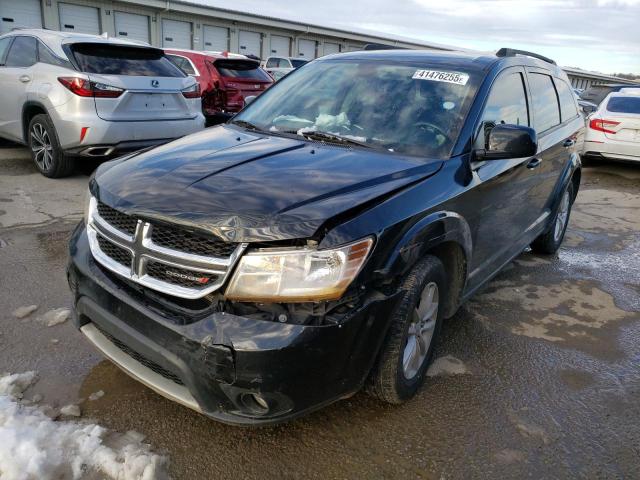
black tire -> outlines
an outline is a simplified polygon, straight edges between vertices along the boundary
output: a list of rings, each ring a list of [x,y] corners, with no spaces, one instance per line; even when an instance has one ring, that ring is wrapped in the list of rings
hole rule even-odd
[[[530,246],[533,252],[539,254],[555,254],[561,245],[570,219],[570,215],[574,197],[573,192],[573,185],[570,181],[561,197],[557,207],[552,221],[548,230],[539,236],[532,242]],[[556,228],[563,211],[563,201],[567,202],[566,216],[559,231],[556,233]]]
[[[29,124],[27,136],[27,140],[35,166],[44,176],[51,178],[59,178],[68,176],[74,172],[74,163],[73,159],[65,155],[60,146],[55,128],[49,116],[45,114],[38,114],[33,117]]]
[[[424,381],[424,375],[431,362],[434,348],[436,344],[442,321],[443,300],[447,294],[444,267],[438,258],[431,256],[425,256],[405,278],[399,288],[404,292],[401,300],[393,313],[388,333],[377,360],[370,374],[366,390],[370,394],[385,402],[393,404],[399,404],[413,397]],[[404,358],[409,339],[409,329],[412,325],[415,310],[419,305],[421,294],[435,282],[437,289],[439,307],[436,312],[435,324],[426,355],[414,376],[407,378],[405,374]]]

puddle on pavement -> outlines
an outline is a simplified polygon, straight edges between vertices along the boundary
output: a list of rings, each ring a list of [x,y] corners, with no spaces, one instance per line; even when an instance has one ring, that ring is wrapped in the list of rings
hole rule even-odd
[[[42,232],[37,234],[37,239],[40,246],[47,255],[48,259],[55,260],[67,257],[68,243],[71,235],[71,231],[67,229],[68,230],[61,230],[49,232]]]

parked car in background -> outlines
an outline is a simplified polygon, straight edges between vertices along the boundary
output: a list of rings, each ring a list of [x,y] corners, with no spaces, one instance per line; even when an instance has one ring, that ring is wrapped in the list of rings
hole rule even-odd
[[[636,85],[622,84],[599,84],[597,85],[593,85],[585,90],[580,96],[582,100],[598,105],[605,99],[609,93],[620,91],[623,88],[627,88],[640,89],[640,84]]]
[[[281,78],[285,75],[309,62],[308,60],[292,57],[281,57],[271,56],[261,63],[262,67],[277,80]]]
[[[220,421],[238,424],[269,424],[291,419],[351,395],[364,387],[380,400],[395,404],[411,399],[422,385],[443,321],[527,247],[540,254],[553,254],[561,245],[580,183],[581,165],[576,143],[585,129],[565,73],[551,61],[531,57],[535,54],[503,49],[496,56],[409,50],[354,52],[320,58],[274,85],[227,123],[156,148],[101,165],[90,182],[86,217],[72,234],[68,274],[78,326],[87,339],[124,370],[163,395]]]
[[[202,129],[205,123],[200,110],[200,91],[198,83],[186,75],[166,58],[162,50],[134,42],[91,35],[24,29],[0,36],[0,137],[29,145],[35,165],[43,175],[55,178],[71,174],[77,158],[88,157],[106,159],[122,153],[162,143]]]
[[[260,67],[260,63],[243,55],[221,52],[207,52],[187,50],[166,49],[165,53],[169,59],[186,73],[196,79],[200,86],[202,98],[202,111],[209,125],[225,121],[244,107],[246,102],[246,97],[258,96],[273,84],[274,80]]]
[[[610,93],[594,113],[588,119],[588,129],[585,136],[584,149],[583,155],[587,157],[603,158],[613,160],[640,162],[640,89],[630,89],[626,89],[624,93]],[[639,93],[625,93],[635,90]]]

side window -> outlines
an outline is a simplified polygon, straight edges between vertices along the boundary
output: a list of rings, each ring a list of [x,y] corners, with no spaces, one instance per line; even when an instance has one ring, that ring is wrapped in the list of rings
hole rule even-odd
[[[51,53],[51,52],[45,45],[40,42],[37,42],[38,56],[38,61],[42,63],[59,66],[67,66],[64,61],[65,60],[60,59]]]
[[[167,57],[170,61],[184,72],[189,75],[195,75],[195,72],[189,61],[185,58],[180,56],[174,55],[167,55]]]
[[[535,128],[538,133],[543,132],[551,128],[560,123],[560,114],[557,94],[554,85],[550,76],[544,74],[532,73],[528,75],[531,89],[533,109],[535,122]]]
[[[278,66],[278,59],[276,58],[269,58],[266,65],[266,68],[277,68]]]
[[[4,61],[10,44],[13,37],[9,37],[1,39],[0,40],[0,66],[3,66],[5,62]]]
[[[6,58],[5,65],[8,67],[28,67],[37,63],[37,40],[32,37],[17,36],[15,39],[10,49]]]
[[[560,105],[561,120],[563,122],[577,116],[578,114],[573,92],[567,84],[567,83],[560,79],[555,78],[554,80],[558,94]]]
[[[530,126],[526,94],[523,76],[520,72],[501,75],[494,83],[485,107],[482,119],[485,139],[485,146],[488,139],[488,134],[495,125],[500,124],[508,124]]]

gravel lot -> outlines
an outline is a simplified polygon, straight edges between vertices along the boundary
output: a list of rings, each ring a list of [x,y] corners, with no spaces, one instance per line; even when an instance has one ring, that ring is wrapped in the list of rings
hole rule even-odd
[[[29,394],[43,394],[43,402],[57,407],[81,400],[82,417],[122,432],[133,430],[143,433],[155,451],[168,455],[172,478],[490,478],[640,478],[640,166],[587,164],[565,243],[558,256],[542,258],[525,252],[446,323],[436,354],[438,365],[417,398],[401,407],[385,406],[361,394],[289,424],[271,428],[251,429],[224,426],[164,399],[131,379],[95,353],[68,321],[48,328],[39,318],[50,310],[71,305],[65,274],[67,236],[82,215],[82,200],[92,165],[83,166],[83,173],[65,180],[49,180],[37,174],[24,149],[4,144],[0,150],[0,371],[18,372],[37,370],[41,379]],[[39,308],[23,320],[11,315],[16,308],[34,304]],[[88,401],[92,393],[102,390],[105,396]]]

